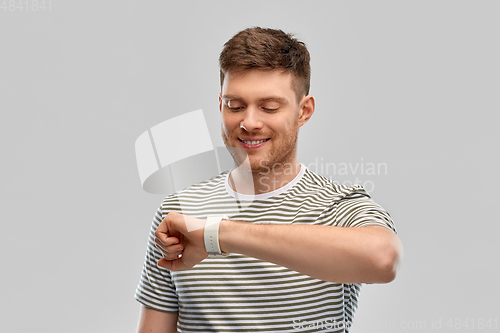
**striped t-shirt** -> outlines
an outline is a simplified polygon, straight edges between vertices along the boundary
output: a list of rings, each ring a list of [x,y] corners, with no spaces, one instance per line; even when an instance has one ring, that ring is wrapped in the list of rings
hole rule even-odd
[[[325,177],[318,175],[301,165],[301,170],[294,180],[278,190],[256,196],[240,195],[232,190],[228,183],[228,172],[166,197],[154,217],[149,237],[145,261],[135,297],[140,303],[159,311],[178,312],[178,332],[349,332],[356,309],[361,285],[329,282],[319,280],[275,264],[238,254],[232,254],[223,258],[207,258],[190,269],[173,272],[157,266],[157,262],[162,256],[155,246],[153,233],[170,210],[203,219],[210,215],[227,215],[232,220],[245,221],[249,223],[300,224],[311,224],[350,227],[358,227],[370,225],[380,225],[395,231],[393,222],[389,214],[371,199],[362,187],[357,185],[349,187],[337,184]]]

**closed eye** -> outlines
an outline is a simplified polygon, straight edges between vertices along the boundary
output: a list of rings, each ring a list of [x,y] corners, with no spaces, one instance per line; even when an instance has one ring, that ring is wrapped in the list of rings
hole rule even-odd
[[[263,108],[264,111],[272,113],[273,112],[279,111],[278,110],[278,108]]]

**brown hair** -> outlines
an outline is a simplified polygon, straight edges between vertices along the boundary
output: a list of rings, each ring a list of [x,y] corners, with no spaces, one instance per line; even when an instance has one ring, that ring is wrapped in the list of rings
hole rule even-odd
[[[267,70],[283,69],[284,71],[292,74],[293,78],[292,84],[297,96],[298,101],[304,96],[309,94],[310,82],[310,55],[305,44],[282,30],[256,27],[248,28],[238,33],[225,43],[219,57],[220,75],[220,83],[222,88],[225,75],[229,72],[244,72],[252,69]]]

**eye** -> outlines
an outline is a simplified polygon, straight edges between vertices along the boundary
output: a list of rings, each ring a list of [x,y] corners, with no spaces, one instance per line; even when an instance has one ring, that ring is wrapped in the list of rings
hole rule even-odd
[[[280,107],[280,103],[279,103],[275,101],[267,101],[261,104],[262,111],[263,109],[265,112],[272,113],[278,111]]]
[[[230,111],[234,112],[239,111],[243,109],[244,109],[244,106],[241,102],[237,101],[230,100],[225,103],[225,104],[229,109]]]
[[[271,113],[278,111],[278,108],[263,108],[264,111]]]

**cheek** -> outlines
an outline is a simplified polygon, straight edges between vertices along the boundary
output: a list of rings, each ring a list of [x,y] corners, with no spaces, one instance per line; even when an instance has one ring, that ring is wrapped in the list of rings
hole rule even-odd
[[[287,133],[295,127],[295,124],[293,120],[288,120],[283,122],[284,126],[283,127],[284,131],[288,132]]]
[[[223,112],[221,115],[221,126],[224,131],[227,131],[227,127],[228,121],[227,117]]]
[[[223,133],[228,134],[233,130],[234,130],[234,119],[233,119],[230,117],[226,116],[223,114],[221,118],[221,128],[223,132]]]
[[[239,123],[240,124],[242,119],[240,118],[242,117],[237,114],[233,114],[228,112],[229,113],[223,113],[222,116],[222,122],[227,129],[230,130],[234,130],[234,129],[239,127]]]

